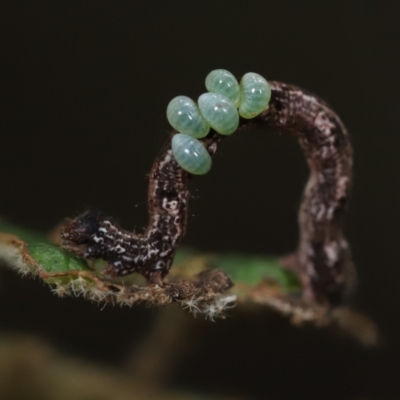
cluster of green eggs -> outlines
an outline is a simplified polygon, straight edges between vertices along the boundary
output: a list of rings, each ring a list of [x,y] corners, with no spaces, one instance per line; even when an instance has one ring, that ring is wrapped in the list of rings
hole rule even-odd
[[[239,115],[243,118],[249,119],[257,116],[267,108],[271,95],[271,90],[267,81],[257,73],[246,73],[242,78],[239,84],[233,74],[223,69],[218,69],[209,73],[205,81],[208,92],[201,95],[197,103],[189,97],[183,96],[178,96],[171,100],[167,108],[167,118],[172,127],[179,132],[172,137],[172,152],[178,164],[185,170],[192,174],[201,175],[209,171],[212,163],[210,155],[204,146],[198,139],[205,137],[211,128],[222,135],[231,135],[236,131],[239,125]]]

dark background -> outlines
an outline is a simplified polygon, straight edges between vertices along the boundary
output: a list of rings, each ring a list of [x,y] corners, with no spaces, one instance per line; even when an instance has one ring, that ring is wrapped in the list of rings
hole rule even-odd
[[[398,238],[400,194],[398,176],[400,167],[399,100],[399,12],[394,2],[365,0],[339,1],[304,0],[300,1],[78,1],[1,1],[0,6],[0,96],[1,214],[8,219],[32,228],[48,230],[62,218],[95,207],[115,216],[127,228],[141,229],[146,223],[146,174],[170,129],[164,113],[171,97],[181,94],[196,98],[204,91],[204,78],[211,69],[226,68],[239,77],[250,70],[271,79],[295,84],[316,93],[329,102],[349,127],[355,150],[355,184],[346,225],[360,281],[351,303],[371,316],[379,324],[384,338],[380,348],[372,350],[324,330],[292,328],[284,319],[238,315],[222,322],[203,324],[195,343],[199,350],[184,361],[170,382],[212,393],[229,393],[248,398],[295,399],[398,399],[400,312]],[[297,241],[297,206],[308,172],[297,142],[272,132],[247,131],[227,139],[214,159],[212,172],[194,181],[189,228],[185,243],[206,251],[231,250],[281,255],[294,249]],[[68,352],[118,366],[124,360],[124,351],[147,329],[157,311],[138,308],[130,310],[99,309],[80,300],[58,300],[36,282],[20,281],[9,274],[10,284],[1,286],[0,324],[4,330],[41,333]]]

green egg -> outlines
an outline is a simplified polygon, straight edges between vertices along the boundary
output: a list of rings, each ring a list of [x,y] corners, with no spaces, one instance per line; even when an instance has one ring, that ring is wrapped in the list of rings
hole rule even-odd
[[[185,96],[177,96],[169,102],[167,109],[167,118],[172,127],[178,131],[196,138],[200,138],[204,137],[208,134],[210,127],[201,114],[197,105],[193,100]]]
[[[216,93],[220,94],[228,98],[235,106],[235,107],[239,107],[240,101],[240,88],[239,84],[233,74],[226,70],[222,69],[218,69],[210,72],[207,76],[205,82],[206,87],[209,92]]]
[[[202,143],[197,139],[182,133],[178,133],[173,136],[171,146],[173,155],[178,164],[185,170],[191,174],[200,175],[206,174],[210,170],[212,163],[211,157]]]
[[[255,73],[246,73],[241,80],[240,84],[241,92],[241,97],[239,111],[240,116],[247,119],[253,118],[263,112],[267,107],[271,97],[271,90],[267,81],[261,76]]]
[[[199,97],[198,102],[199,108],[204,118],[215,131],[223,135],[229,135],[233,133],[237,130],[239,123],[239,117],[238,112],[234,104],[226,97],[217,93],[204,93]]]

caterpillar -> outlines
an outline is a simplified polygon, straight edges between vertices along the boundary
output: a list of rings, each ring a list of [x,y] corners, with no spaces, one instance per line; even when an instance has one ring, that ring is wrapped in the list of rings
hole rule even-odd
[[[178,96],[169,103],[167,110],[167,118],[174,130],[155,161],[150,172],[148,196],[149,224],[143,234],[134,234],[121,228],[110,218],[99,212],[89,211],[69,221],[61,233],[64,247],[82,257],[89,259],[104,259],[109,263],[104,273],[113,276],[123,276],[137,271],[153,283],[161,285],[170,268],[178,245],[185,233],[188,213],[189,185],[192,176],[206,174],[211,168],[211,159],[223,139],[237,131],[256,126],[265,126],[296,138],[302,148],[310,170],[310,176],[303,194],[299,214],[300,241],[296,252],[285,259],[285,265],[295,269],[301,278],[304,288],[304,299],[334,305],[340,304],[354,277],[354,268],[348,243],[343,232],[343,218],[352,181],[353,151],[347,130],[335,112],[322,99],[298,87],[278,82],[268,82],[258,74],[252,73],[245,74],[239,84],[234,76],[226,70],[214,70],[206,77],[206,87],[209,92],[200,96],[197,103],[185,96]]]

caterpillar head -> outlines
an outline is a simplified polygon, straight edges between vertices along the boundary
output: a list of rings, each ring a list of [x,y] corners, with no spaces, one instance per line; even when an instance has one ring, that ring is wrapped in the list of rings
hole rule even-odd
[[[92,236],[96,234],[101,225],[101,222],[107,219],[104,213],[97,211],[87,211],[81,215],[71,220],[62,231],[61,236],[64,242],[74,243],[78,245],[87,244]]]

